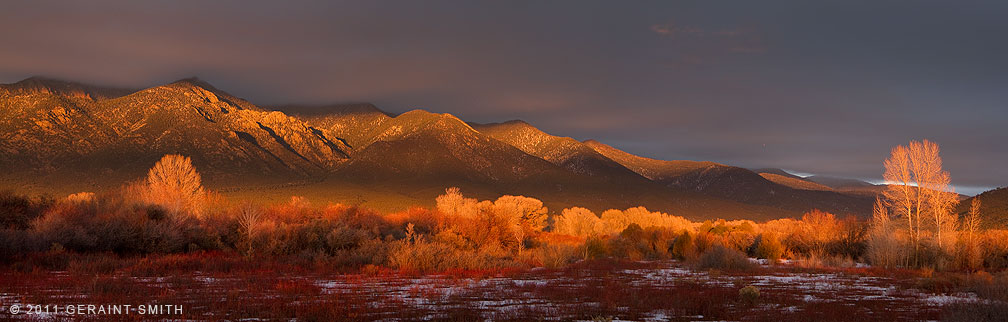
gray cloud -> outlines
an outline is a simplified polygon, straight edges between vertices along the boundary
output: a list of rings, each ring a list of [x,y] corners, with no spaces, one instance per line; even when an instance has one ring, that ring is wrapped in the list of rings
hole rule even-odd
[[[448,112],[478,122],[522,118],[554,134],[595,139],[659,158],[709,160],[750,167],[774,166],[805,172],[868,178],[881,177],[881,163],[892,146],[925,137],[940,143],[954,183],[964,187],[994,187],[1008,183],[1008,151],[1003,127],[1008,121],[1008,66],[1007,3],[1000,1],[965,1],[954,4],[926,1],[849,1],[823,4],[804,1],[702,3],[562,1],[558,2],[512,1],[496,3],[457,1],[391,2],[302,1],[285,3],[243,1],[99,2],[32,1],[6,4],[0,18],[0,81],[13,82],[35,74],[120,86],[150,86],[194,75],[259,104],[318,103],[370,101],[394,112],[417,108]]]

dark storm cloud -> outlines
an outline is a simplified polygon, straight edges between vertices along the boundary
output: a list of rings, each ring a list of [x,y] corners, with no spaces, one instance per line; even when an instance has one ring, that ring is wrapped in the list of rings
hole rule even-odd
[[[1008,7],[1004,2],[850,1],[832,3],[747,1],[687,3],[649,2],[479,2],[403,1],[255,3],[247,1],[79,2],[7,2],[0,14],[0,81],[12,82],[35,74],[110,85],[150,86],[194,75],[259,104],[369,101],[394,112],[415,108],[452,113],[477,122],[522,118],[552,133],[600,140],[639,154],[669,159],[709,160],[750,167],[774,166],[803,172],[877,179],[889,148],[913,139],[929,138],[942,145],[946,166],[959,187],[990,187],[1008,184],[1008,137],[1002,129],[1008,121],[1008,37]]]

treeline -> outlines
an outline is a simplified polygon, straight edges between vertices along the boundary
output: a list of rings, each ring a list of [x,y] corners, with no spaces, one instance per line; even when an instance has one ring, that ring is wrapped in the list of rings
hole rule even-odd
[[[954,221],[958,225],[941,229],[943,244],[936,244],[937,229],[922,220],[912,239],[908,221],[892,214],[891,205],[880,201],[873,221],[837,217],[814,209],[799,219],[782,219],[759,223],[747,220],[694,222],[684,218],[639,207],[622,210],[608,210],[598,214],[578,206],[551,213],[540,200],[522,196],[503,196],[495,200],[479,200],[465,197],[456,187],[437,197],[435,209],[416,208],[386,215],[365,208],[337,205],[315,206],[299,196],[280,204],[234,203],[202,188],[199,175],[186,157],[167,156],[153,167],[146,179],[103,194],[81,193],[59,199],[22,197],[8,192],[0,195],[0,260],[13,264],[34,254],[107,253],[130,255],[220,251],[256,258],[293,258],[340,268],[387,267],[406,270],[490,269],[537,266],[558,267],[583,259],[615,258],[633,260],[680,259],[700,268],[745,269],[752,267],[751,257],[774,263],[785,258],[806,266],[853,266],[860,262],[881,266],[930,267],[936,269],[1002,270],[1008,266],[1008,235],[1007,231],[980,230],[978,210],[964,219],[945,217],[944,222]],[[937,208],[923,209],[918,219]]]
[[[438,197],[436,209],[417,208],[385,215],[363,208],[334,205],[315,207],[299,196],[277,205],[234,204],[195,189],[204,196],[162,205],[144,197],[147,183],[132,185],[105,195],[77,194],[60,200],[24,197],[5,192],[1,197],[0,257],[9,263],[36,252],[109,253],[136,255],[220,250],[253,257],[295,257],[354,269],[370,265],[424,271],[540,266],[559,267],[581,259],[622,258],[633,260],[679,259],[705,263],[709,266],[749,266],[748,256],[768,259],[795,258],[851,263],[862,255],[864,223],[853,220],[837,220],[827,213],[812,212],[802,220],[785,219],[759,224],[749,221],[710,221],[699,223],[640,207],[606,211],[600,217],[583,208],[570,208],[551,218],[540,200],[521,196],[504,196],[490,202],[465,197],[455,187]]]

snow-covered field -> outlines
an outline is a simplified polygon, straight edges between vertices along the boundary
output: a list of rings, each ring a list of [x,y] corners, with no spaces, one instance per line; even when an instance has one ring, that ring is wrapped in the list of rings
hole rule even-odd
[[[669,320],[890,320],[936,319],[949,304],[989,303],[971,292],[931,293],[914,287],[915,277],[872,276],[852,270],[814,270],[765,266],[755,271],[740,273],[694,270],[676,261],[634,263],[584,263],[560,270],[534,269],[517,273],[470,276],[463,274],[446,275],[360,274],[335,275],[293,274],[279,272],[248,276],[209,275],[195,272],[187,276],[153,277],[109,276],[78,289],[58,286],[71,276],[56,274],[46,277],[57,286],[35,290],[3,288],[0,297],[5,309],[15,303],[24,305],[35,302],[113,304],[115,300],[178,304],[185,308],[183,316],[162,316],[166,318],[205,319],[229,319],[298,317],[302,320],[324,319],[383,320],[443,319],[448,320],[610,320],[664,321]],[[760,292],[757,300],[742,300],[738,291],[745,286],[754,286]],[[58,318],[66,314],[22,315],[17,317]],[[102,286],[94,283],[121,283],[129,286]]]
[[[871,302],[886,310],[906,312],[908,316],[919,310],[956,303],[968,303],[982,301],[973,293],[932,294],[917,289],[899,287],[891,278],[867,276],[837,272],[816,273],[767,271],[760,274],[722,274],[691,270],[676,262],[664,262],[655,267],[616,270],[603,275],[569,275],[565,272],[540,270],[516,277],[460,278],[445,276],[426,276],[421,278],[397,279],[378,278],[348,281],[340,279],[313,281],[327,294],[359,294],[361,289],[369,289],[380,298],[406,303],[429,313],[428,317],[445,317],[451,310],[467,309],[481,312],[483,317],[508,316],[527,310],[538,311],[550,307],[560,312],[572,312],[570,316],[559,315],[546,318],[565,319],[577,317],[580,313],[572,309],[585,306],[604,307],[606,303],[583,301],[579,298],[559,299],[539,290],[556,289],[578,289],[587,284],[619,281],[632,288],[665,289],[673,292],[676,288],[723,288],[735,291],[745,286],[755,286],[768,300],[746,310],[762,311],[801,312],[803,307],[794,303],[838,303],[855,306]],[[677,315],[667,309],[630,315],[645,316],[643,320],[704,319],[703,315]],[[619,316],[621,311],[630,311],[629,307],[616,307],[612,315],[599,315],[604,317]],[[669,301],[668,306],[675,307],[675,301]],[[866,307],[866,313],[873,313]],[[374,302],[377,307],[382,302]]]

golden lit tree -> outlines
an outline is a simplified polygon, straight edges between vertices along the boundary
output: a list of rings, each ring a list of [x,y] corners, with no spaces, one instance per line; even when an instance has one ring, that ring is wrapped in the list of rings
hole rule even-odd
[[[493,204],[493,212],[504,219],[507,225],[511,227],[513,237],[517,245],[519,253],[523,251],[525,237],[532,233],[540,231],[545,227],[547,216],[547,209],[540,200],[522,196],[514,196],[506,195],[497,199]]]
[[[201,177],[192,165],[190,158],[179,155],[166,155],[149,170],[142,196],[148,203],[159,205],[178,218],[190,215],[200,215],[206,193],[201,183]]]
[[[604,210],[601,216],[601,224],[605,234],[617,234],[630,225],[634,221],[622,211],[615,209]]]
[[[436,206],[437,210],[444,214],[451,214],[453,215],[459,213],[465,202],[465,200],[458,187],[450,187],[445,190],[445,194],[439,195],[436,199]]]
[[[547,216],[547,209],[540,200],[522,196],[516,196],[506,195],[497,199],[494,203],[494,207],[496,212],[510,218],[515,218],[518,225],[534,230],[541,230],[545,227]]]
[[[563,210],[561,216],[557,217],[555,223],[555,232],[563,234],[578,236],[588,236],[596,234],[601,230],[600,218],[591,211],[585,208],[578,207],[568,208]]]
[[[884,162],[885,169],[884,180],[889,183],[883,193],[894,214],[906,219],[909,238],[914,247],[918,246],[920,211],[924,199],[917,186],[916,188],[908,147],[900,145],[892,149],[890,158]]]
[[[981,218],[980,210],[981,204],[979,197],[975,197],[972,201],[968,212],[963,219],[963,233],[960,237],[960,253],[962,257],[962,261],[964,266],[971,269],[975,269],[981,266],[983,261],[982,254],[982,249],[980,248],[979,241]]]
[[[974,197],[970,205],[970,208],[967,215],[964,219],[964,223],[963,227],[967,234],[967,239],[973,240],[977,237],[976,234],[979,229],[981,220],[980,213],[981,201],[980,203],[979,197]]]
[[[935,242],[941,247],[945,238],[949,233],[954,232],[957,221],[951,213],[958,201],[956,194],[951,190],[949,173],[943,170],[938,145],[928,140],[910,142],[909,146],[898,146],[892,150],[890,158],[886,160],[884,178],[889,184],[884,194],[894,213],[906,219],[910,241],[915,249],[919,247],[922,236],[923,222],[929,221],[934,231]]]
[[[881,267],[891,267],[900,264],[905,265],[901,251],[901,246],[897,236],[893,236],[896,232],[887,205],[880,198],[876,198],[873,210],[873,216],[867,234],[867,250],[866,255],[872,264]]]
[[[910,161],[919,192],[925,202],[922,212],[928,214],[934,229],[934,235],[939,247],[943,246],[944,237],[956,230],[957,222],[952,211],[958,203],[958,198],[951,187],[949,172],[942,170],[942,160],[939,154],[939,149],[938,145],[927,140],[911,142],[909,148]]]
[[[954,211],[959,202],[957,194],[952,191],[928,190],[929,199],[928,206],[928,211],[931,216],[935,238],[939,247],[947,248],[953,245],[946,241],[950,240],[955,241],[955,235],[958,230],[958,219]]]
[[[476,199],[464,197],[461,193],[459,188],[455,187],[450,187],[445,190],[445,194],[439,195],[436,199],[436,209],[446,216],[438,216],[438,222],[439,228],[443,229],[456,223],[447,222],[444,217],[460,217],[470,219],[474,219],[480,215],[480,208]]]
[[[438,196],[436,200],[438,210],[450,220],[443,222],[443,228],[449,228],[459,233],[471,242],[479,247],[486,247],[493,248],[503,244],[514,245],[518,252],[522,252],[526,237],[543,229],[546,225],[547,209],[540,200],[522,196],[502,196],[493,202],[464,197],[458,188],[447,188],[445,194]]]
[[[833,214],[816,209],[813,209],[802,216],[802,237],[797,239],[806,243],[805,247],[813,251],[820,253],[824,253],[828,242],[838,237],[840,229],[838,222]]]

